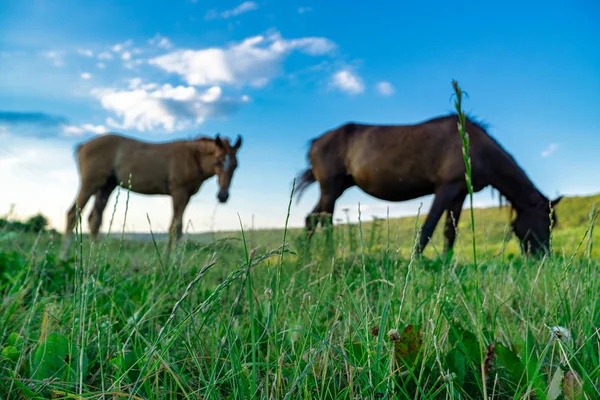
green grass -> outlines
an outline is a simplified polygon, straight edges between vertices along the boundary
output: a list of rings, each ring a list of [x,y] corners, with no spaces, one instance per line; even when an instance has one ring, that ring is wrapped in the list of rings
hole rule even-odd
[[[75,257],[64,263],[56,259],[59,238],[50,234],[0,232],[0,348],[0,398],[80,398],[219,399],[223,398],[416,399],[600,399],[600,279],[598,269],[597,230],[593,230],[599,196],[564,199],[556,209],[560,224],[553,229],[553,255],[541,259],[523,258],[508,233],[508,209],[469,210],[470,218],[462,217],[453,259],[440,256],[442,228],[438,230],[422,258],[415,256],[417,232],[425,216],[342,225],[319,231],[309,244],[301,230],[259,231],[190,236],[179,248],[170,263],[164,263],[164,242],[125,240],[122,232],[95,244],[78,234]],[[468,137],[461,130],[467,174],[465,178],[469,185]],[[460,116],[462,91],[455,85],[457,110]]]
[[[589,212],[600,197],[565,198],[557,208],[560,223],[553,235],[554,255],[542,260],[522,258],[514,238],[504,241],[508,209],[474,209],[478,264],[474,266],[469,218],[462,219],[453,261],[435,255],[442,243],[439,228],[423,259],[413,256],[415,229],[421,219],[380,220],[319,231],[308,245],[300,230],[289,230],[284,248],[282,230],[221,234],[207,242],[207,236],[187,237],[174,264],[162,266],[158,257],[165,243],[121,241],[120,232],[92,247],[84,235],[74,259],[64,263],[57,260],[59,237],[0,233],[0,290],[3,298],[0,313],[0,398],[89,398],[99,394],[119,398],[404,398],[437,399],[482,398],[484,384],[489,397],[516,400],[531,392],[544,399],[556,372],[559,394],[565,388],[560,373],[572,380],[574,370],[589,398],[599,398],[600,359],[599,342],[600,310],[597,250],[588,239]],[[563,326],[571,330],[571,341],[551,340],[550,326]]]

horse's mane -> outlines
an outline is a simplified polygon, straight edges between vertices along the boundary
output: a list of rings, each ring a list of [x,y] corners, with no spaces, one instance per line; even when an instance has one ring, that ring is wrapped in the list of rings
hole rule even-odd
[[[189,140],[193,141],[206,142],[214,142],[215,140],[215,139],[205,135],[198,135],[194,137],[193,137]]]
[[[505,150],[500,144],[493,136],[489,134],[488,130],[491,125],[487,122],[482,120],[475,116],[471,114],[466,114],[466,120],[473,125],[484,132],[500,149]],[[499,208],[501,209],[506,203],[509,207],[509,220],[511,220],[515,210],[508,200],[499,191],[492,188],[492,197],[495,191],[498,193]],[[516,162],[510,153],[505,152],[512,160]],[[456,116],[456,112],[452,115]]]

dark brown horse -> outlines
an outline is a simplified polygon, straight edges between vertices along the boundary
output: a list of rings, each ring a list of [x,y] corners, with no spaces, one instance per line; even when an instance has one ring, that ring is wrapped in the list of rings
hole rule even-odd
[[[377,198],[389,201],[403,201],[431,194],[435,195],[433,203],[422,229],[418,251],[422,252],[429,241],[442,214],[447,211],[445,230],[445,252],[453,247],[456,236],[455,227],[459,220],[463,204],[468,192],[465,180],[465,167],[462,150],[462,141],[458,131],[458,117],[453,114],[410,125],[381,126],[349,123],[327,132],[312,141],[308,155],[310,166],[299,178],[297,187],[299,196],[305,188],[314,182],[318,182],[320,187],[320,198],[315,208],[306,219],[306,226],[310,237],[314,231],[314,215],[325,215],[326,222],[330,223],[336,201],[345,190],[355,185],[367,193]],[[550,201],[539,191],[509,153],[489,135],[481,124],[467,118],[465,129],[470,139],[470,150],[473,190],[477,192],[490,185],[498,190],[512,205],[517,215],[511,225],[525,253],[549,250],[551,214],[556,224],[555,213],[550,211],[562,198]]]
[[[102,223],[102,216],[112,191],[119,185],[129,189],[133,192],[150,195],[169,194],[173,201],[173,215],[170,229],[168,250],[171,249],[174,234],[177,241],[182,237],[183,213],[191,197],[197,192],[204,181],[217,174],[220,189],[217,196],[219,202],[225,203],[229,196],[229,189],[237,163],[237,153],[242,143],[240,136],[232,147],[228,139],[222,139],[218,134],[215,139],[204,137],[193,140],[182,140],[163,143],[150,143],[114,134],[107,134],[93,139],[78,146],[76,152],[80,181],[79,191],[74,203],[68,212],[65,236],[62,253],[64,258],[70,246],[77,210],[82,210],[93,195],[96,201],[88,219],[91,239],[95,239]]]

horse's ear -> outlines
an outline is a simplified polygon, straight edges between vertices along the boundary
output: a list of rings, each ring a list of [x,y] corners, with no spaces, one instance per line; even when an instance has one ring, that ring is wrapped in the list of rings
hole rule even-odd
[[[238,135],[237,139],[233,147],[236,151],[237,150],[241,147],[242,143],[242,139],[241,135]]]
[[[222,139],[221,139],[219,134],[217,134],[215,140],[216,145],[219,147],[223,148],[224,146]]]
[[[564,196],[560,196],[554,200],[553,199],[550,203],[552,208],[556,208],[554,207],[561,201]]]

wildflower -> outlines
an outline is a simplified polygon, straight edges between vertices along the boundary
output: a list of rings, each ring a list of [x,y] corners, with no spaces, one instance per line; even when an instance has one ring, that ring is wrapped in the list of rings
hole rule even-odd
[[[308,292],[307,292],[303,295],[302,304],[309,304],[311,299],[311,294]]]
[[[374,325],[371,329],[370,331],[373,336],[378,337],[380,328],[379,327],[378,325]]]
[[[566,343],[570,341],[571,339],[571,332],[566,328],[559,326],[554,326],[549,328],[551,332],[553,338],[556,338],[561,340]]]
[[[484,362],[484,370],[486,375],[489,375],[492,369],[494,363],[495,355],[495,345],[492,341],[487,348],[487,349]]]
[[[393,342],[396,341],[400,340],[400,335],[399,331],[395,329],[391,329],[387,334],[388,335],[388,339]]]
[[[271,288],[266,288],[264,294],[267,299],[267,300],[271,300],[273,295],[273,292]]]

